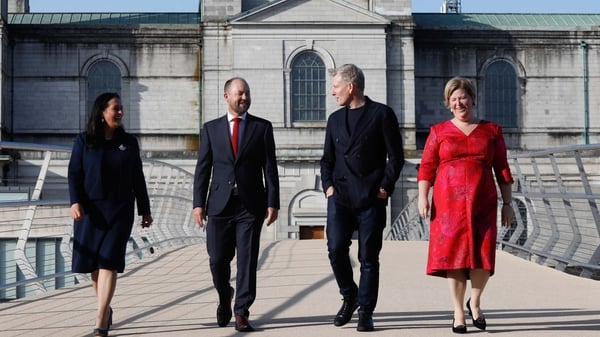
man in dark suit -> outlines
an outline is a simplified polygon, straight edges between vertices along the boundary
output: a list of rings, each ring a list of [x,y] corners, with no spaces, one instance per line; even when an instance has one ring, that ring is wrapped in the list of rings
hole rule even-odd
[[[200,146],[194,181],[193,212],[196,221],[202,228],[207,218],[206,238],[213,283],[219,295],[219,305],[217,309],[217,324],[222,327],[230,322],[232,315],[231,302],[234,296],[235,329],[239,331],[254,331],[248,320],[249,310],[255,299],[256,293],[256,275],[261,229],[266,218],[267,227],[277,219],[279,207],[279,181],[272,125],[269,121],[250,115],[247,111],[251,103],[249,84],[242,78],[236,77],[225,82],[224,95],[229,110],[225,116],[205,123],[202,129]],[[236,291],[230,286],[231,269],[230,265],[237,249],[237,262]]]
[[[363,94],[365,81],[362,70],[354,65],[346,64],[333,71],[332,92],[341,108],[333,113],[328,120],[321,164],[322,186],[327,198],[327,226],[326,230],[329,259],[343,299],[343,304],[334,319],[334,326],[343,326],[350,320],[354,311],[360,306],[357,331],[374,331],[372,316],[377,301],[379,282],[379,254],[382,247],[383,231],[386,224],[386,212],[387,200],[392,194],[404,162],[404,157],[401,136],[396,115],[390,107],[371,100]],[[359,286],[354,282],[349,250],[354,230],[358,231],[360,274]]]

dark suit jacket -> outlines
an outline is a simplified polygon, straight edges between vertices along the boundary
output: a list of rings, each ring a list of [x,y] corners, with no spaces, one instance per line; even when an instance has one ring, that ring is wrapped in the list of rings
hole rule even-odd
[[[204,207],[208,216],[217,215],[223,211],[232,193],[235,184],[244,207],[255,216],[264,216],[267,208],[272,207],[279,209],[279,181],[275,150],[275,145],[272,126],[270,121],[247,114],[244,129],[239,147],[237,159],[234,157],[231,145],[229,123],[226,116],[205,123],[202,130],[200,146],[195,173],[193,207]]]
[[[346,126],[346,116],[349,110],[345,107],[334,112],[328,119],[323,154],[321,161],[321,174],[322,186],[325,192],[331,185],[335,188],[334,200],[348,207],[357,208],[364,208],[373,205],[377,199],[378,188],[384,188],[389,196],[393,193],[395,184],[398,178],[404,163],[402,140],[397,119],[393,110],[386,105],[373,101],[366,97],[365,112],[358,122],[355,130],[349,135]]]
[[[110,209],[101,210],[109,222],[112,215],[117,211],[113,208],[120,204],[132,203],[135,197],[137,202],[138,214],[143,215],[150,214],[150,204],[145,181],[138,142],[134,136],[124,132],[118,133],[118,141],[121,145],[118,151],[112,154],[119,157],[114,159],[120,162],[119,174],[110,178],[110,181],[104,181],[103,174],[103,158],[106,154],[102,146],[91,148],[87,146],[85,131],[75,138],[68,168],[68,176],[70,200],[71,204],[80,202],[88,212],[89,203],[106,198],[108,188],[116,192],[117,200],[110,200],[111,204]]]

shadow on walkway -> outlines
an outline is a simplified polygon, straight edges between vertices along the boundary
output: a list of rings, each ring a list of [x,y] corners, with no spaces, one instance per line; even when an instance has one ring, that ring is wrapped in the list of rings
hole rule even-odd
[[[159,252],[144,260],[128,266],[125,273],[119,276],[117,291],[113,302],[114,314],[113,336],[238,336],[232,325],[220,329],[214,320],[218,297],[213,289],[205,247],[197,245]],[[483,332],[468,324],[469,333],[489,333],[501,336],[597,336],[600,332],[600,282],[588,279],[583,279],[528,262],[498,251],[496,274],[490,279],[482,304],[488,323],[488,330]],[[356,331],[356,313],[351,322],[340,328],[333,326],[332,319],[342,302],[328,264],[325,240],[263,242],[259,265],[258,295],[250,316],[259,336],[292,336],[306,337],[364,335]],[[380,297],[374,317],[377,336],[451,336],[452,308],[446,280],[424,275],[428,242],[385,241],[381,259]],[[0,304],[0,330],[2,336],[89,336],[94,325],[95,301],[90,285],[86,284]],[[356,257],[356,244],[352,245],[352,255]]]

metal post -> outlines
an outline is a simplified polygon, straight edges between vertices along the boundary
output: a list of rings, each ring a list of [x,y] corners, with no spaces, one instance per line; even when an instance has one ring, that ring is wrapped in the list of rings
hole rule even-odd
[[[584,125],[583,136],[584,144],[589,144],[589,86],[588,81],[589,83],[588,68],[588,44],[584,41],[580,41],[580,47],[583,51],[582,55],[583,69],[583,75],[584,97]]]

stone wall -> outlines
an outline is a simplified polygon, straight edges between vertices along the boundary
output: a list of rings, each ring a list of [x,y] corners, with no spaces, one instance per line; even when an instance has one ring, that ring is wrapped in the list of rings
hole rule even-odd
[[[14,135],[15,140],[33,142],[43,136],[45,144],[69,145],[74,135],[84,129],[89,113],[87,105],[87,73],[94,62],[109,61],[118,67],[122,77],[121,95],[124,106],[124,125],[128,131],[139,136],[144,150],[151,151],[197,151],[200,116],[199,80],[200,76],[199,39],[198,27],[194,25],[157,25],[140,27],[84,27],[77,29],[57,26],[15,27],[8,32],[12,48],[6,61],[12,61],[11,67],[5,67],[5,85],[10,84],[12,90],[6,101],[12,103],[13,109],[3,111],[7,118],[14,121],[7,127]]]
[[[582,40],[588,44],[586,64],[589,76],[589,113],[590,143],[600,143],[600,98],[596,94],[600,85],[600,52],[597,47],[600,43],[594,31],[583,30],[577,33],[566,31],[543,32],[537,31],[463,31],[459,30],[447,31],[442,29],[435,31],[416,29],[415,34],[415,112],[418,135],[417,147],[421,148],[430,125],[451,117],[451,112],[443,105],[443,89],[446,81],[454,76],[464,76],[474,80],[479,89],[476,113],[485,119],[485,107],[482,88],[485,81],[485,66],[496,60],[508,61],[516,71],[519,83],[518,94],[518,127],[504,129],[509,148],[531,150],[583,143],[585,98],[583,81],[584,51],[580,46]]]

